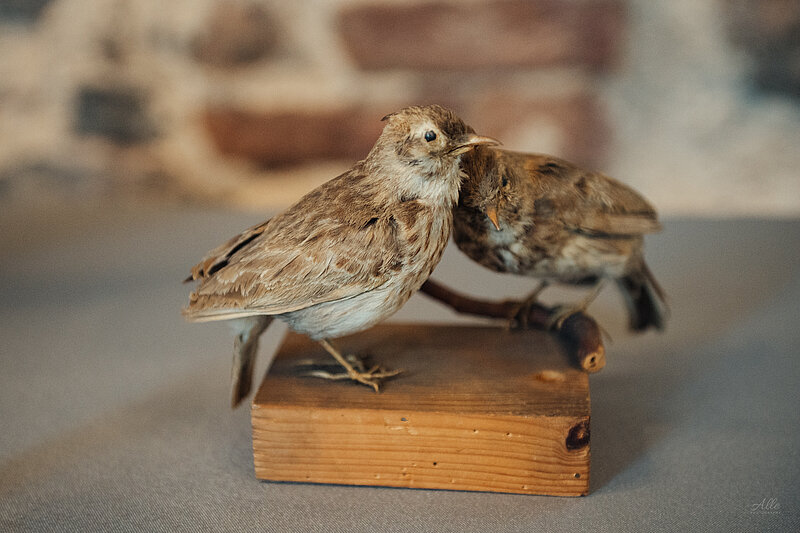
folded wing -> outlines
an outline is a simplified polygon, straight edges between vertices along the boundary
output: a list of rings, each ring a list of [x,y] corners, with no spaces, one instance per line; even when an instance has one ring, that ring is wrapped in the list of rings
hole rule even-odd
[[[331,187],[326,186],[309,194],[293,207],[269,221],[251,228],[210,252],[192,270],[191,280],[199,280],[200,284],[190,297],[190,302],[183,312],[188,319],[198,321],[218,320],[260,314],[282,314],[318,304],[352,297],[380,286],[389,280],[401,255],[391,218],[379,205],[372,209],[364,208],[371,200],[367,197],[331,199],[330,194],[348,194],[351,188]],[[319,206],[342,205],[348,206],[358,201],[363,209],[330,212]],[[359,176],[343,175],[341,179],[357,179]],[[379,254],[374,253],[376,248],[383,251]],[[308,215],[316,209],[315,217]],[[361,218],[353,218],[356,211]]]

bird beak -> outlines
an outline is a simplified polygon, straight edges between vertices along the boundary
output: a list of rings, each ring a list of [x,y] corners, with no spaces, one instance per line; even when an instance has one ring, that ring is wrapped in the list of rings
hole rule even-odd
[[[448,151],[449,154],[457,155],[462,154],[480,145],[501,145],[500,141],[490,137],[475,135],[477,134],[466,134],[457,140],[453,148]]]
[[[496,205],[488,205],[485,211],[487,216],[497,231],[500,231],[500,228],[498,220],[497,207]]]

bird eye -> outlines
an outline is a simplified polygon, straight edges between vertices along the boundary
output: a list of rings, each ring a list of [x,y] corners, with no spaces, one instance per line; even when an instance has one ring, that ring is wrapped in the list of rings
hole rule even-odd
[[[506,176],[503,176],[501,180],[501,186],[504,188],[508,186],[508,180]]]
[[[437,136],[435,132],[431,130],[430,130],[425,133],[424,137],[427,142],[430,142],[436,139]]]

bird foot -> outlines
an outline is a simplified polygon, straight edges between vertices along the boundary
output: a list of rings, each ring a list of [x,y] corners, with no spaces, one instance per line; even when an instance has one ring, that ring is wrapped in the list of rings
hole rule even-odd
[[[527,329],[529,324],[529,316],[531,308],[536,301],[534,300],[527,299],[519,302],[518,301],[516,306],[510,314],[510,316],[506,325],[506,330],[519,329]]]
[[[309,377],[315,377],[330,380],[337,381],[349,379],[368,386],[372,388],[375,392],[379,392],[382,380],[395,376],[403,372],[403,369],[393,370],[388,370],[379,365],[374,365],[367,368],[363,360],[359,357],[352,354],[344,355],[344,360],[347,364],[341,364],[344,368],[345,372],[333,372],[319,368],[305,372],[302,375]],[[329,361],[324,362],[310,359],[304,359],[296,363],[296,366],[310,366],[321,367],[330,366]]]
[[[543,279],[536,288],[521,301],[519,301],[512,312],[506,327],[508,330],[516,328],[523,329],[527,329],[529,325],[529,315],[534,304],[538,304],[538,298],[541,293],[550,283]]]

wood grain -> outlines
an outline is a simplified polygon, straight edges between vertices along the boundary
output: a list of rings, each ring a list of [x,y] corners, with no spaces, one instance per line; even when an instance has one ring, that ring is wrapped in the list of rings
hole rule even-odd
[[[325,350],[303,336],[289,333],[252,404],[254,459],[257,478],[268,480],[484,491],[574,496],[587,494],[589,479],[589,391],[587,374],[573,367],[557,341],[540,331],[506,331],[499,328],[421,325],[384,325],[337,341],[337,345],[345,352],[369,355],[388,368],[403,368],[406,372],[384,384],[381,394],[350,382],[334,382],[299,376],[298,361],[315,357],[327,363]]]

